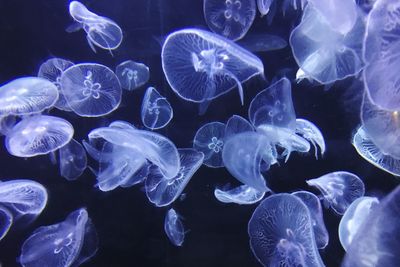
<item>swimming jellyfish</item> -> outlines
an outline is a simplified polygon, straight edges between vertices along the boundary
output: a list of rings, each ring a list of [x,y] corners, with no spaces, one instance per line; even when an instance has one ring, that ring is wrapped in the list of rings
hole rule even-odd
[[[164,229],[167,236],[171,243],[176,246],[182,246],[184,241],[185,232],[184,227],[180,218],[180,215],[172,208],[167,211],[165,218],[164,225]]]
[[[281,37],[274,35],[264,33],[261,33],[257,34],[249,34],[242,39],[237,42],[240,46],[252,52],[265,52],[283,49],[284,48],[288,45],[286,41]]]
[[[164,128],[172,119],[173,117],[173,110],[170,104],[167,99],[160,94],[154,87],[149,87],[146,91],[142,101],[141,114],[141,118],[144,126],[152,130]]]
[[[69,143],[59,149],[59,158],[60,172],[61,176],[69,180],[74,180],[81,176],[87,166],[87,160],[86,151],[80,143],[73,139]]]
[[[62,92],[69,106],[77,115],[87,117],[96,117],[106,115],[117,109],[121,101],[122,90],[118,79],[114,72],[104,65],[93,63],[83,63],[81,64],[77,64],[67,69],[61,76],[61,84]]]
[[[131,60],[127,60],[119,64],[116,68],[116,74],[120,82],[122,88],[126,90],[131,91],[136,89],[142,86],[148,82],[150,74],[149,69],[145,64],[136,62]]]
[[[262,17],[263,16],[265,15],[269,12],[271,4],[275,1],[273,0],[257,0],[257,6],[259,11]]]
[[[316,159],[318,159],[318,147],[320,152],[321,156],[323,156],[325,152],[326,148],[325,141],[323,136],[321,132],[317,126],[311,122],[307,120],[298,118],[297,120],[296,118],[296,134],[300,135],[305,139],[309,141],[314,147],[315,155]]]
[[[319,254],[314,237],[311,215],[306,205],[298,198],[290,194],[283,193],[273,195],[263,200],[255,210],[248,224],[248,232],[250,239],[250,246],[254,255],[263,266],[277,267],[282,266],[295,266],[320,267],[324,266]]]
[[[6,236],[11,227],[13,223],[13,216],[8,209],[0,205],[0,241]]]
[[[250,132],[255,131],[253,127],[247,120],[242,117],[237,115],[233,115],[233,116],[229,118],[226,124],[224,138],[227,139],[232,136],[239,133],[246,132]]]
[[[259,191],[247,185],[242,185],[237,187],[229,188],[226,184],[223,188],[216,188],[214,191],[214,195],[220,202],[227,203],[234,203],[242,205],[243,204],[252,204],[256,203],[262,199],[265,195],[266,191]]]

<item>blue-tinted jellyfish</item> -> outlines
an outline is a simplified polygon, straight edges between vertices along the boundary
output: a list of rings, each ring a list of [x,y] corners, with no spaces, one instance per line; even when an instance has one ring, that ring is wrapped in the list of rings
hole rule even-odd
[[[356,175],[352,173],[344,171],[337,171],[329,173],[317,178],[308,180],[306,181],[308,185],[318,188],[322,193],[325,206],[330,207],[338,214],[342,215],[353,201],[358,198],[363,196],[365,192],[364,182]]]
[[[73,66],[67,69],[61,76],[61,84],[62,92],[69,106],[77,115],[87,117],[94,117],[106,115],[117,109],[121,101],[122,90],[117,77],[112,70],[107,67],[106,66],[94,63],[81,63]]]
[[[82,29],[86,32],[87,36],[87,40],[89,45],[94,52],[96,52],[95,46],[99,47],[103,49],[107,49],[110,51],[118,48],[122,42],[123,36],[121,28],[115,22],[108,18],[100,16],[90,11],[81,3],[77,1],[72,1],[69,6],[69,13],[76,23],[66,29],[69,32],[73,32]]]
[[[222,188],[220,189],[216,188],[214,191],[214,195],[220,202],[227,203],[234,203],[242,205],[243,204],[252,204],[256,203],[262,199],[265,195],[266,191],[259,191],[247,185],[242,185],[234,188],[230,188],[227,186],[223,186],[226,188]]]
[[[315,156],[318,160],[318,147],[322,157],[324,155],[326,148],[325,141],[323,136],[321,132],[317,126],[309,121],[304,119],[296,119],[296,134],[300,135],[305,139],[307,140],[314,146]]]
[[[282,266],[296,266],[319,267],[324,266],[319,254],[314,237],[311,215],[306,205],[298,198],[289,194],[284,193],[273,195],[263,200],[253,213],[248,225],[248,232],[250,239],[250,246],[254,255],[263,266],[277,267]]]
[[[23,243],[19,260],[22,266],[26,267],[35,266],[51,266],[56,267],[73,266],[77,266],[94,256],[98,248],[98,240],[96,231],[91,221],[85,208],[81,208],[69,214],[65,221],[52,225],[40,227],[34,231],[28,239]]]
[[[55,105],[59,95],[57,87],[51,82],[45,79],[36,77],[25,77],[21,78],[15,79],[5,84],[0,87],[0,116],[17,115],[25,115],[39,113]]]
[[[33,157],[39,155],[43,155],[55,151],[71,141],[74,131],[73,126],[67,121],[61,118],[44,115],[37,115],[35,116],[25,118],[14,126],[8,135],[6,136],[5,143],[8,152],[12,155],[20,157]]]
[[[242,117],[237,115],[233,115],[233,116],[229,118],[226,124],[225,129],[224,139],[226,140],[230,137],[235,135],[236,134],[244,132],[250,132],[255,131],[253,127],[247,120]]]
[[[193,149],[178,149],[180,156],[180,169],[176,177],[169,179],[164,176],[160,171],[158,167],[154,166],[150,167],[150,171],[146,180],[145,181],[145,186],[146,194],[149,200],[158,207],[166,206],[172,203],[179,197],[194,174],[200,167],[202,165],[204,154]]]
[[[13,223],[13,216],[11,212],[6,208],[0,205],[0,241],[6,236],[11,227]]]
[[[58,109],[66,111],[71,111],[71,109],[68,105],[62,93],[61,86],[61,76],[64,71],[68,68],[74,65],[71,61],[59,58],[51,58],[41,64],[38,73],[38,77],[44,78],[52,82],[58,87],[59,97],[57,101],[54,105]]]
[[[8,135],[17,122],[17,116],[9,115],[10,116],[5,116],[1,117],[0,115],[0,135]]]
[[[314,230],[314,235],[316,243],[318,249],[324,249],[328,245],[329,241],[329,234],[326,228],[323,218],[323,212],[319,198],[311,192],[303,191],[298,191],[291,194],[299,198],[300,198],[309,210],[312,221],[312,225]]]
[[[165,218],[164,225],[164,229],[167,236],[171,243],[176,246],[182,246],[184,241],[185,232],[184,227],[180,218],[180,215],[172,208],[167,211]]]
[[[275,1],[273,0],[257,0],[257,7],[261,15],[262,16],[266,15],[269,12],[271,4]]]
[[[346,252],[354,237],[357,233],[360,227],[365,220],[375,207],[379,204],[379,200],[374,197],[361,197],[352,202],[346,211],[341,219],[339,226],[339,239],[342,246]]]
[[[397,186],[394,190],[385,197],[381,201],[370,213],[359,228],[347,250],[346,255],[342,263],[342,267],[367,267],[374,266],[397,267],[399,263],[398,253],[400,245],[400,227],[399,220],[400,186]]]
[[[206,124],[199,128],[195,135],[193,142],[193,148],[205,154],[203,164],[209,167],[216,168],[223,167],[224,165],[222,161],[222,152],[224,144],[225,128],[225,124],[218,122],[211,122]]]
[[[162,50],[162,66],[167,80],[173,91],[186,100],[201,103],[206,103],[219,96],[228,92],[237,86],[241,101],[243,104],[243,92],[242,83],[257,75],[264,75],[264,68],[262,62],[254,55],[227,39],[215,34],[206,31],[195,29],[183,29],[170,34],[164,43]]]
[[[256,10],[256,4],[254,0],[204,0],[203,4],[204,17],[207,24],[212,31],[225,37],[232,40],[237,40],[244,37],[250,28],[255,18]]]
[[[362,41],[365,29],[365,25],[361,14],[357,16],[357,20],[351,31],[346,34],[342,34],[336,31],[331,27],[326,18],[310,5],[307,6],[303,14],[301,23],[293,30],[290,36],[290,43],[294,57],[300,69],[304,72],[306,76],[315,80],[323,84],[328,84],[354,75],[361,71],[363,66],[362,55]]]
[[[148,82],[150,75],[149,68],[145,64],[136,62],[131,60],[127,60],[119,64],[116,68],[116,74],[120,82],[122,88],[126,90],[131,91],[136,89],[142,86]]]
[[[161,95],[154,87],[149,87],[146,92],[143,98],[141,110],[141,117],[143,125],[148,128],[152,130],[156,129],[160,129],[164,127],[172,120],[173,116],[173,110],[170,104],[166,98]]]
[[[86,151],[80,143],[73,139],[69,143],[59,149],[59,158],[60,172],[61,176],[69,180],[74,180],[81,176],[87,166],[87,160]]]
[[[237,42],[239,45],[248,50],[252,52],[264,52],[278,50],[285,48],[287,46],[287,42],[282,38],[278,36],[269,34],[262,33],[260,34],[250,34],[248,35],[243,39]]]

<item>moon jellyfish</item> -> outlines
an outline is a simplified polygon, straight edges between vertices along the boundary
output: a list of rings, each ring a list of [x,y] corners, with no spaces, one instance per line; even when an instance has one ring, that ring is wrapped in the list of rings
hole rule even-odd
[[[154,87],[149,87],[146,92],[143,98],[141,110],[141,118],[144,126],[152,130],[156,129],[160,129],[164,127],[172,120],[173,116],[173,110],[170,104],[166,98],[161,95]]]
[[[167,236],[171,243],[176,246],[182,246],[184,241],[184,236],[185,234],[184,227],[180,218],[180,215],[172,208],[167,211],[164,223],[164,229]]]
[[[85,208],[81,208],[69,214],[65,221],[52,225],[40,227],[34,231],[28,239],[23,243],[19,260],[22,266],[26,267],[35,266],[50,266],[55,267],[74,266],[78,266],[89,259],[94,256],[98,248],[98,239],[96,231],[91,221]]]
[[[243,38],[250,28],[255,18],[256,10],[256,4],[254,0],[204,0],[203,4],[204,17],[207,24],[212,31],[225,37],[232,40],[237,40]]]
[[[235,135],[236,134],[244,132],[250,132],[255,131],[253,127],[247,120],[242,117],[237,115],[233,115],[233,116],[229,118],[226,124],[225,129],[224,137],[226,140],[230,137]]]
[[[345,251],[347,251],[354,237],[357,233],[360,227],[375,207],[379,204],[379,200],[374,197],[361,197],[352,202],[346,211],[341,219],[339,226],[339,239],[341,244]]]
[[[62,92],[69,106],[77,115],[87,117],[96,117],[106,115],[117,109],[121,101],[122,90],[117,77],[112,70],[107,67],[106,66],[94,63],[81,63],[73,66],[67,69],[61,76],[61,84]]]
[[[108,18],[100,16],[90,11],[81,3],[77,1],[72,1],[69,5],[69,13],[76,23],[66,29],[69,32],[73,32],[82,29],[86,32],[87,36],[87,40],[89,45],[94,52],[96,52],[95,45],[103,49],[107,49],[110,51],[118,48],[122,42],[123,36],[121,28],[115,22]]]
[[[204,125],[200,128],[197,131],[193,141],[193,148],[205,154],[203,164],[209,167],[216,168],[223,167],[224,165],[222,159],[222,152],[224,144],[225,128],[225,124],[218,122],[211,122]]]
[[[133,60],[128,60],[119,64],[116,68],[116,74],[120,82],[122,88],[131,91],[136,89],[142,86],[148,82],[150,74],[149,69],[145,64],[132,61]]]
[[[6,116],[0,117],[0,135],[8,135],[17,122],[17,116],[12,115]]]
[[[363,68],[362,53],[362,41],[365,29],[365,25],[361,15],[357,15],[357,21],[352,29],[346,34],[342,34],[334,30],[324,16],[323,16],[310,5],[307,6],[303,14],[301,23],[293,30],[290,36],[290,43],[294,57],[299,67],[307,76],[323,84],[328,84],[357,74]],[[337,16],[332,19],[337,19]]]
[[[60,148],[69,143],[73,136],[74,130],[71,124],[67,121],[61,118],[44,115],[37,115],[32,117],[27,117],[15,125],[12,129],[10,133],[6,136],[5,143],[7,149],[10,154],[19,157],[34,157],[34,156],[47,154]]]
[[[4,207],[0,206],[0,241],[6,236],[13,223],[13,215]]]
[[[61,176],[69,180],[74,180],[81,176],[87,166],[87,160],[86,151],[80,143],[73,139],[69,143],[59,149],[59,158],[60,172]]]
[[[314,234],[311,215],[306,205],[298,198],[290,194],[282,193],[273,195],[263,200],[255,210],[248,224],[248,232],[250,239],[250,246],[254,255],[263,266],[277,267],[278,266],[295,266],[320,267],[324,266],[319,254],[314,238]]]
[[[259,34],[250,34],[248,35],[243,39],[237,42],[239,45],[248,50],[252,52],[265,52],[283,49],[287,46],[287,42],[282,38],[278,36],[269,34],[261,33]]]
[[[68,68],[74,65],[71,61],[59,58],[51,58],[43,63],[40,67],[38,73],[38,77],[44,78],[50,81],[56,85],[59,93],[59,97],[57,101],[54,105],[58,109],[66,111],[72,111],[68,104],[62,92],[61,87],[61,76],[64,71]]]
[[[275,1],[273,0],[257,0],[257,6],[259,11],[262,17],[263,16],[265,15],[269,12],[271,4]]]
[[[150,171],[145,183],[146,194],[149,200],[158,207],[166,206],[172,203],[179,197],[194,174],[200,167],[202,165],[204,154],[193,149],[178,149],[180,157],[180,169],[176,177],[167,179],[161,172],[158,167],[154,166],[150,167]]]
[[[319,129],[316,125],[309,121],[304,119],[296,119],[296,130],[295,130],[297,134],[302,136],[302,137],[310,142],[314,147],[315,152],[315,156],[318,160],[318,147],[319,149],[322,157],[324,155],[326,148],[324,137]]]
[[[243,204],[252,204],[256,203],[261,200],[264,196],[266,192],[264,191],[258,191],[255,189],[247,185],[243,185],[233,188],[227,189],[225,185],[225,189],[215,189],[214,191],[214,195],[220,202],[227,203],[234,203],[242,205]]]
[[[39,113],[54,106],[59,96],[57,88],[53,83],[45,79],[36,77],[23,77],[11,81],[0,87],[0,116],[15,115],[27,115],[35,113]]]
[[[201,103],[206,103],[231,90],[236,87],[238,88],[241,101],[243,104],[243,92],[242,83],[257,75],[263,75],[264,69],[262,62],[254,55],[229,40],[218,35],[206,31],[195,29],[183,29],[170,34],[164,43],[162,50],[162,65],[167,81],[175,93],[185,100]]]
[[[304,204],[308,207],[310,214],[314,231],[315,238],[318,249],[324,249],[328,245],[329,241],[329,234],[326,228],[323,218],[323,212],[319,198],[311,192],[303,191],[298,191],[291,194],[301,199]]]
[[[357,176],[349,172],[343,171],[338,171],[326,174],[318,178],[312,179],[306,181],[309,186],[315,187],[320,190],[323,196],[324,203],[327,207],[331,207],[336,213],[342,215],[353,201],[358,198],[364,196],[365,189],[363,181]]]

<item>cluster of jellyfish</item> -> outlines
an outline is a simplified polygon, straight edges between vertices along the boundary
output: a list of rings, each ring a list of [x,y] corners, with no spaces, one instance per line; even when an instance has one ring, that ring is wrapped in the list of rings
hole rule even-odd
[[[341,266],[399,266],[398,253],[400,234],[400,223],[395,223],[399,218],[400,186],[381,199],[366,195],[362,178],[350,172],[339,170],[306,181],[309,186],[315,188],[320,194],[304,191],[277,194],[270,189],[268,172],[274,164],[282,169],[293,153],[310,154],[317,159],[323,156],[327,148],[322,133],[314,123],[296,116],[292,95],[292,81],[285,77],[277,79],[255,96],[249,105],[247,119],[234,114],[225,122],[214,121],[206,123],[193,134],[193,147],[178,148],[168,137],[154,131],[165,127],[173,118],[173,109],[168,99],[152,86],[148,87],[142,100],[141,113],[142,127],[116,119],[108,125],[91,130],[85,140],[74,140],[74,126],[63,118],[47,114],[51,109],[72,112],[81,117],[100,117],[110,114],[119,107],[123,95],[144,86],[149,80],[150,70],[146,65],[130,60],[120,63],[115,70],[98,63],[76,63],[60,58],[51,58],[41,65],[37,76],[16,78],[0,87],[0,129],[9,155],[26,158],[47,154],[59,165],[60,175],[71,181],[78,179],[88,167],[96,177],[98,190],[106,192],[120,187],[126,188],[141,184],[149,201],[157,207],[169,206],[182,195],[185,188],[200,167],[224,168],[242,184],[237,187],[223,186],[214,190],[215,198],[220,202],[247,205],[259,203],[248,223],[249,242],[252,253],[262,266],[325,266],[318,251],[328,246],[330,238],[324,223],[323,210],[330,209],[342,218],[338,230],[338,238],[347,253]],[[199,114],[204,114],[213,100],[235,89],[239,97],[238,103],[244,104],[244,83],[256,76],[264,78],[264,65],[254,52],[284,48],[288,43],[276,36],[267,36],[260,42],[240,43],[250,28],[258,12],[263,16],[272,16],[279,6],[284,11],[290,6],[303,14],[301,21],[291,32],[289,43],[298,66],[297,83],[305,79],[312,83],[327,85],[346,78],[358,76],[362,79],[364,94],[361,110],[361,125],[355,132],[352,143],[361,157],[386,172],[400,177],[400,77],[396,71],[400,66],[398,43],[400,39],[400,2],[393,0],[377,0],[372,6],[363,1],[343,0],[274,1],[270,0],[204,0],[204,18],[210,30],[186,28],[170,33],[162,43],[161,58],[162,68],[169,86],[182,99],[198,104]],[[18,262],[23,266],[77,266],[95,256],[100,239],[86,209],[82,207],[70,213],[63,221],[36,229],[22,245]],[[48,198],[46,187],[30,179],[4,179],[0,184],[0,240],[6,236],[15,222],[23,219],[28,223],[44,212]],[[71,33],[83,28],[91,50],[106,49],[111,53],[122,44],[123,32],[118,24],[110,19],[91,12],[81,2],[71,1],[68,11],[75,22],[66,30]],[[165,216],[164,227],[166,235],[174,246],[183,246],[186,231],[179,212],[170,206]],[[88,166],[87,154],[98,163],[98,167]]]

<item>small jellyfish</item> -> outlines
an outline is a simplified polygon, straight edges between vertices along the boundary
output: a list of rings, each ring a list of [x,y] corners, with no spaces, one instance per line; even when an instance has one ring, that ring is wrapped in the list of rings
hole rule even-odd
[[[225,189],[215,189],[214,191],[214,195],[220,202],[227,203],[234,203],[242,205],[245,204],[252,204],[256,203],[262,199],[265,195],[266,191],[258,191],[255,189],[247,185],[243,185],[233,188],[226,188],[228,187],[224,185]]]
[[[275,1],[273,0],[257,0],[257,6],[259,11],[262,17],[263,16],[265,15],[269,12],[271,4]]]
[[[0,116],[17,115],[27,115],[41,112],[54,106],[59,96],[57,87],[51,82],[45,79],[36,77],[23,77],[11,81],[0,87]]]
[[[0,205],[0,241],[6,236],[11,227],[13,223],[13,216],[10,211],[6,208]]]
[[[225,124],[218,122],[211,122],[206,124],[199,128],[195,135],[193,142],[193,148],[205,154],[203,164],[209,167],[214,168],[218,168],[224,166],[222,159],[222,152],[224,144]]]
[[[106,115],[117,109],[121,101],[122,90],[117,77],[114,72],[104,65],[93,63],[81,63],[73,66],[67,69],[61,76],[61,84],[62,92],[69,106],[77,115],[87,117],[96,117]]]
[[[65,221],[52,225],[40,227],[34,231],[28,239],[23,243],[19,260],[22,266],[27,267],[51,266],[54,267],[78,266],[93,257],[97,251],[98,247],[98,239],[96,231],[91,221],[85,208],[81,208],[69,214]]]
[[[180,156],[180,169],[177,176],[171,179],[165,177],[156,166],[150,167],[150,171],[145,182],[145,186],[146,194],[149,200],[158,207],[166,206],[172,203],[179,197],[194,174],[200,167],[202,165],[204,154],[193,149],[178,149]]]
[[[233,116],[229,118],[226,124],[225,128],[225,132],[224,137],[226,141],[229,137],[230,137],[243,132],[253,132],[254,130],[253,126],[245,119],[242,117],[237,115],[233,115]]]
[[[146,92],[143,98],[141,110],[141,118],[144,126],[152,130],[164,128],[172,119],[173,117],[173,110],[170,104],[166,98],[161,95],[154,87],[149,87]]]
[[[364,183],[359,177],[352,173],[344,171],[338,171],[329,173],[317,178],[308,180],[306,181],[308,185],[318,188],[322,193],[325,206],[330,207],[338,214],[343,215],[346,210],[353,201],[358,198],[363,196],[365,191]]]
[[[255,18],[256,10],[256,4],[254,0],[204,0],[203,10],[206,23],[212,31],[234,41],[238,40],[244,37],[250,28]]]
[[[74,65],[71,61],[59,58],[51,58],[41,64],[38,73],[38,77],[46,79],[52,82],[58,87],[59,97],[57,101],[54,105],[58,109],[66,111],[72,111],[62,93],[61,86],[61,76],[64,71],[68,68]]]
[[[87,160],[86,151],[80,143],[73,139],[69,143],[59,149],[59,158],[60,172],[61,176],[69,180],[74,180],[81,176],[87,166]]]
[[[57,150],[71,141],[74,131],[73,126],[66,120],[57,117],[44,115],[37,115],[35,116],[25,118],[14,126],[9,134],[6,136],[5,143],[7,149],[10,154],[19,157],[33,157],[39,155],[45,155]]]
[[[341,219],[339,226],[339,239],[341,244],[346,252],[351,243],[354,237],[357,233],[361,226],[368,216],[379,203],[378,199],[374,197],[361,197],[352,202],[346,211]]]
[[[270,196],[261,202],[254,212],[248,224],[248,232],[250,239],[250,246],[254,255],[263,266],[277,267],[282,266],[296,266],[319,267],[324,266],[315,242],[311,215],[306,205],[298,198],[290,194],[282,193]]]
[[[90,11],[81,3],[77,1],[72,1],[69,5],[69,12],[75,23],[67,28],[67,32],[73,32],[79,30],[83,28],[87,35],[87,40],[89,45],[94,52],[96,52],[95,45],[103,49],[107,49],[110,51],[118,48],[122,42],[123,36],[121,28],[115,22],[108,18],[100,16]]]
[[[276,35],[261,33],[259,34],[250,34],[248,35],[243,39],[237,42],[239,45],[248,50],[252,52],[265,52],[283,49],[283,48],[287,47],[287,43],[283,38]]]
[[[167,236],[171,243],[176,246],[182,246],[184,241],[185,231],[179,214],[172,208],[167,211],[165,218],[164,225],[164,229]]]
[[[312,221],[312,225],[314,230],[314,235],[318,249],[324,249],[328,245],[329,241],[329,234],[326,228],[323,218],[323,212],[319,198],[311,192],[303,191],[298,191],[291,194],[301,199],[306,206],[309,210]]]
[[[131,60],[127,60],[119,64],[116,68],[116,74],[120,82],[122,88],[126,90],[131,91],[136,89],[142,86],[148,82],[150,74],[149,69],[145,64],[136,62]]]
[[[305,139],[307,140],[314,146],[315,156],[318,160],[318,147],[319,149],[322,157],[324,155],[326,148],[325,141],[323,136],[321,132],[316,125],[307,120],[303,119],[296,119],[296,134],[300,135]]]

